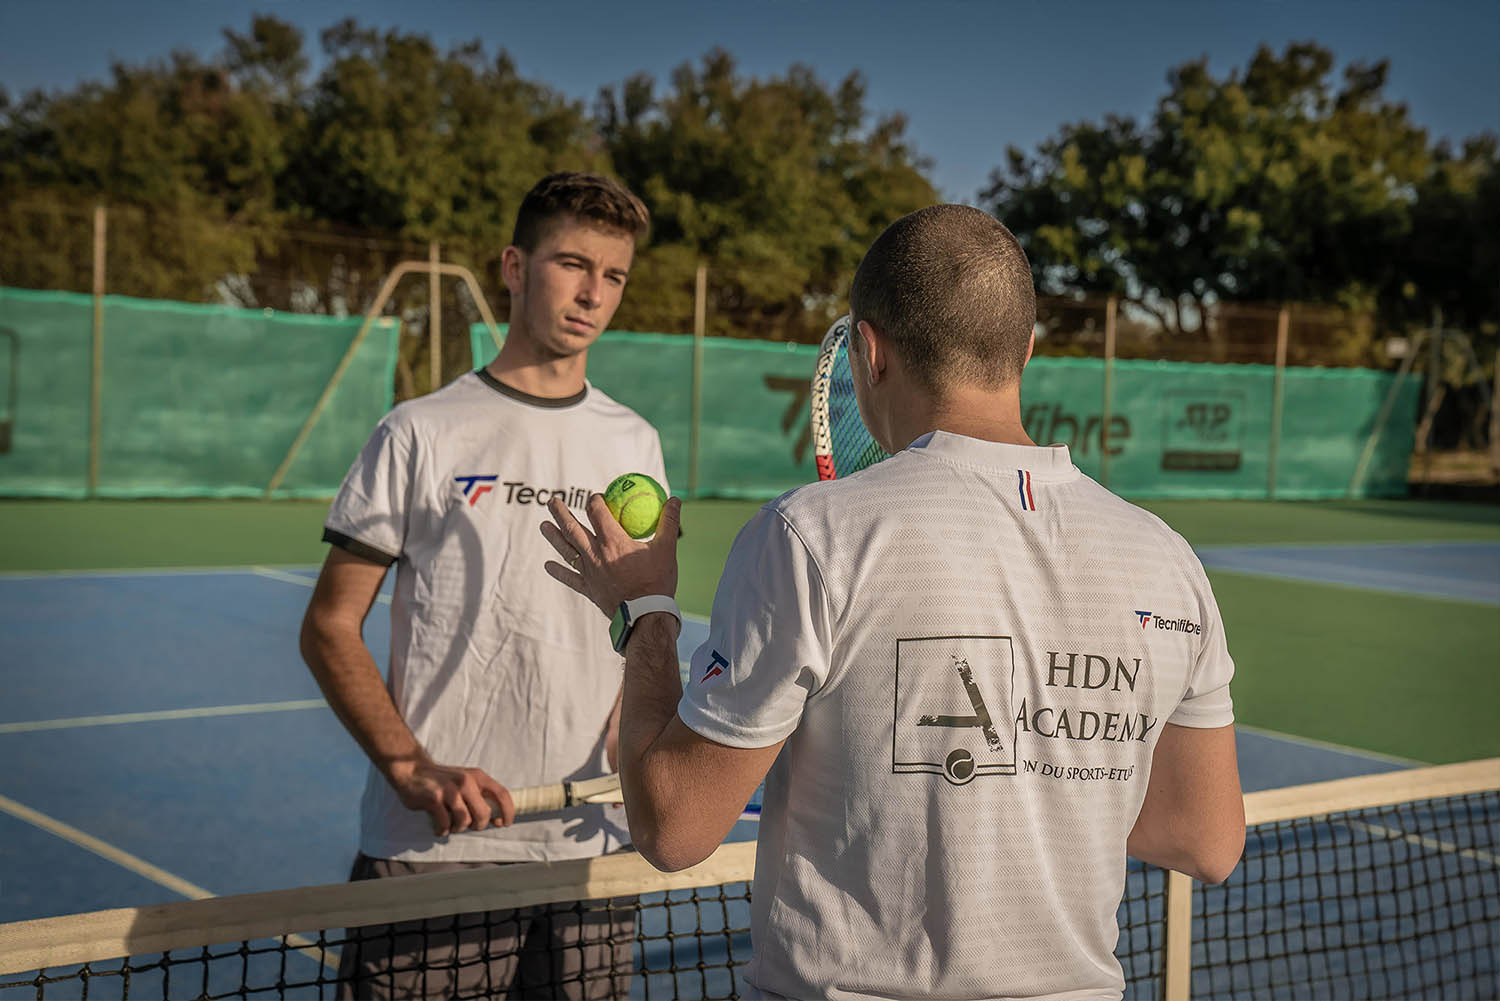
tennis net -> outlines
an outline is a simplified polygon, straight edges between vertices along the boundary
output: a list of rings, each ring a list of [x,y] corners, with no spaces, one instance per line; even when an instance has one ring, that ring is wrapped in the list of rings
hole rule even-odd
[[[0,925],[0,1000],[24,997],[335,997],[341,955],[394,940],[443,997],[503,995],[519,975],[514,957],[484,955],[481,944],[495,928],[524,918],[574,928],[582,957],[592,929],[635,928],[623,947],[601,949],[547,974],[593,984],[591,995],[648,998],[732,998],[744,995],[754,843],[727,844],[702,865],[674,874],[658,873],[633,854],[217,898]],[[1179,875],[1132,863],[1120,912],[1119,954],[1131,997],[1500,997],[1500,758],[1250,794],[1245,798],[1250,828],[1242,864],[1224,885],[1204,888]],[[555,984],[511,991],[511,996],[543,996],[561,988]],[[381,994],[378,980],[355,992],[361,997]]]

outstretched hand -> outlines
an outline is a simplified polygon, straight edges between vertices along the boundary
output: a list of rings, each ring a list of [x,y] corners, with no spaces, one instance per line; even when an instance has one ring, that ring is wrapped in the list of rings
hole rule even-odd
[[[541,532],[564,562],[548,561],[543,566],[548,574],[595,604],[607,616],[612,616],[622,601],[652,594],[675,595],[678,574],[676,547],[679,532],[681,501],[675,497],[666,501],[655,535],[645,542],[632,539],[611,515],[601,494],[592,494],[587,501],[586,512],[593,531],[581,524],[562,501],[555,497],[546,505],[554,521],[541,523]]]

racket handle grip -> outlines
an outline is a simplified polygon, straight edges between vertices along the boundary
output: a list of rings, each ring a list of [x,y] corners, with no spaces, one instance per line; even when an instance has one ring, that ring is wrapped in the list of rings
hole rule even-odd
[[[559,810],[567,806],[568,797],[566,785],[558,784],[512,789],[510,791],[517,816]]]

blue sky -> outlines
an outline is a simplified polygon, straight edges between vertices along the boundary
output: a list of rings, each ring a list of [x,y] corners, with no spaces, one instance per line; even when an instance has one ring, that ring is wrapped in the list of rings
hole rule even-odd
[[[449,0],[330,2],[322,0],[0,0],[0,81],[14,96],[31,88],[69,88],[81,80],[106,76],[111,59],[138,63],[182,48],[208,55],[221,50],[223,27],[246,28],[253,12],[267,12],[302,26],[315,57],[319,30],[348,15],[372,26],[424,32],[444,47],[478,37],[491,54],[505,47],[524,75],[591,103],[599,88],[645,70],[664,84],[673,68],[719,45],[733,53],[744,75],[776,75],[796,61],[812,66],[830,85],[855,68],[865,74],[871,110],[907,114],[909,139],[934,162],[932,175],[945,198],[972,202],[1009,144],[1030,150],[1065,122],[1098,119],[1110,112],[1145,117],[1164,91],[1167,68],[1206,55],[1216,75],[1245,64],[1258,45],[1311,39],[1330,48],[1341,62],[1387,58],[1393,63],[1386,93],[1408,105],[1415,120],[1435,135],[1457,140],[1484,130],[1500,133],[1500,2],[1353,0],[1202,0],[1198,2],[983,2],[979,0],[910,0],[904,3],[795,0],[638,0],[634,3]]]

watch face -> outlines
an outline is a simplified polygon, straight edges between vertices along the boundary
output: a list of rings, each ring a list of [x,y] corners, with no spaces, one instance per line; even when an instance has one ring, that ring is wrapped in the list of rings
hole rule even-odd
[[[627,631],[628,620],[623,603],[615,612],[610,625],[610,638],[615,650],[619,652],[624,637]]]

